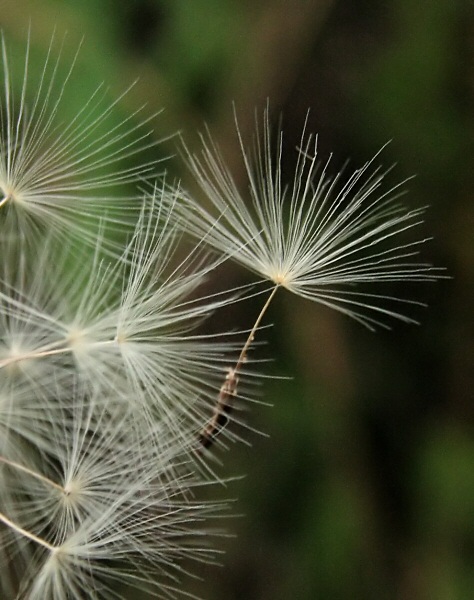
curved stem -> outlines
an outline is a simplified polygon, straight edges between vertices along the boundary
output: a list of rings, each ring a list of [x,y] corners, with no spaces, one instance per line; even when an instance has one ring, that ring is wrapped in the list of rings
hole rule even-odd
[[[42,546],[51,552],[56,551],[56,547],[50,544],[43,539],[26,530],[18,525],[12,521],[2,513],[0,511],[0,522],[2,522],[16,532]]]
[[[5,464],[14,469],[24,472],[33,477],[54,488],[60,490],[58,491],[64,492],[64,488],[60,485],[56,483],[48,478],[16,462],[6,458],[0,455],[0,462]]]
[[[0,200],[0,208],[10,200],[10,195],[7,194],[5,197]]]
[[[21,355],[6,358],[0,361],[0,369],[24,360],[40,358],[62,354],[69,353],[74,351],[74,347],[68,344],[58,348],[46,348],[48,347],[40,348],[35,351],[27,352]],[[118,343],[116,339],[92,343],[90,347],[101,347]]]
[[[195,450],[198,455],[202,453],[202,448],[208,449],[213,443],[216,436],[226,425],[237,393],[238,377],[239,372],[246,360],[248,351],[254,339],[257,330],[280,285],[278,282],[271,292],[260,312],[242,348],[234,368],[229,368],[225,379],[219,391],[217,402],[211,418],[201,431],[199,435],[199,448]]]
[[[254,339],[257,330],[260,324],[262,319],[273,299],[277,291],[281,284],[277,284],[272,290],[270,294],[262,308],[256,320],[242,349],[234,369],[236,373],[240,370],[246,359],[247,353]]]

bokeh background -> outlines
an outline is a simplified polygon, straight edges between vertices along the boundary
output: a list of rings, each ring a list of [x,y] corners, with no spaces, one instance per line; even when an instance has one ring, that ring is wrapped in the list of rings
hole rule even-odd
[[[334,153],[334,169],[349,159],[353,165],[361,165],[391,139],[380,160],[396,167],[389,177],[396,181],[415,175],[405,186],[409,191],[405,201],[412,207],[430,205],[423,234],[434,235],[424,254],[433,264],[446,267],[451,279],[419,286],[410,293],[430,307],[414,313],[421,326],[395,325],[392,331],[371,333],[335,312],[287,297],[278,298],[268,320],[276,325],[264,333],[270,344],[258,352],[275,360],[265,369],[293,377],[291,381],[266,381],[264,399],[274,407],[256,406],[245,416],[249,425],[268,434],[268,438],[247,431],[248,447],[240,443],[221,456],[220,474],[247,474],[221,492],[236,499],[233,512],[245,515],[222,524],[237,537],[220,540],[223,567],[198,568],[202,580],[184,580],[185,590],[212,600],[467,600],[474,598],[474,158],[474,23],[472,2],[396,0],[125,0],[0,0],[0,24],[11,48],[24,49],[30,21],[33,60],[42,65],[54,26],[60,38],[67,31],[64,54],[71,57],[84,37],[74,76],[71,115],[99,81],[108,83],[111,100],[138,77],[138,82],[117,108],[117,119],[146,103],[144,115],[165,109],[153,122],[157,139],[179,130],[192,149],[198,141],[197,133],[206,122],[238,178],[242,174],[234,132],[232,102],[236,105],[243,136],[250,140],[256,109],[261,110],[269,97],[273,118],[281,117],[289,149],[296,146],[309,107],[309,129],[319,133],[320,154]],[[248,327],[253,316],[252,306],[234,312],[235,327]],[[179,156],[165,163],[169,173],[187,180]],[[154,158],[175,153],[175,139],[154,150]],[[227,273],[229,283],[240,283],[242,273]],[[284,167],[291,171],[291,155]]]

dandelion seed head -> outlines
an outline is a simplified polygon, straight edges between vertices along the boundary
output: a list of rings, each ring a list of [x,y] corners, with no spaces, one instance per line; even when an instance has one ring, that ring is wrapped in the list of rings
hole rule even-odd
[[[268,279],[272,281],[277,285],[285,287],[290,288],[293,277],[291,273],[287,271],[282,271],[281,268],[277,268],[273,270],[268,270]]]
[[[121,329],[122,330],[117,331],[115,338],[116,343],[120,345],[126,344],[128,340],[128,336],[126,332],[125,331]]]
[[[32,244],[48,231],[64,240],[69,238],[94,245],[97,233],[94,225],[107,214],[107,221],[110,227],[123,230],[127,223],[125,216],[133,207],[133,199],[125,194],[121,197],[110,195],[109,190],[123,184],[145,181],[156,174],[157,160],[132,166],[124,164],[146,149],[157,144],[151,137],[151,131],[147,125],[154,116],[140,117],[142,108],[118,124],[114,119],[114,108],[130,88],[113,102],[108,101],[106,89],[101,85],[97,87],[76,114],[61,122],[62,113],[78,54],[73,57],[69,70],[63,76],[60,67],[65,45],[53,33],[41,73],[36,76],[31,66],[29,38],[25,50],[23,73],[12,73],[5,38],[1,36],[2,56],[0,63],[4,81],[0,104],[0,238],[4,243],[12,241]],[[108,241],[108,252],[119,252],[111,237]]]
[[[179,207],[183,228],[196,238],[206,237],[206,242],[259,276],[302,297],[333,308],[359,321],[371,329],[377,326],[386,326],[384,318],[393,318],[409,322],[414,320],[390,306],[394,303],[412,305],[416,302],[378,291],[386,282],[433,281],[439,278],[441,270],[419,260],[420,248],[428,239],[408,236],[423,223],[423,209],[409,209],[399,202],[402,184],[383,190],[384,173],[375,164],[375,157],[346,177],[341,173],[329,176],[330,160],[320,164],[317,153],[317,137],[307,133],[305,124],[296,153],[296,166],[287,186],[284,182],[281,165],[284,139],[281,130],[274,141],[267,107],[262,127],[256,117],[256,138],[253,151],[246,148],[236,119],[237,132],[245,174],[245,185],[239,186],[225,164],[218,148],[211,138],[203,138],[202,154],[187,153],[188,166],[211,205],[209,211],[199,206],[193,197],[184,195]],[[367,286],[376,284],[376,292],[367,291]]]
[[[5,181],[0,181],[0,190],[3,196],[3,201],[5,204],[9,202],[16,203],[20,205],[25,203],[25,198],[21,190],[16,186],[14,186]]]
[[[5,365],[3,370],[5,378],[6,377],[14,378],[20,376],[34,377],[37,365],[35,365],[35,361],[31,357],[34,350],[34,346],[26,345],[25,340],[12,340],[11,345],[3,347],[3,351],[0,354],[0,360],[4,361]]]
[[[84,485],[79,476],[66,482],[62,491],[61,496],[64,504],[71,505],[78,505],[78,500],[84,491]]]
[[[25,454],[18,460],[0,456],[0,476],[8,475],[0,492],[2,510],[9,513],[0,512],[0,521],[11,526],[7,530],[9,551],[16,559],[24,590],[33,597],[61,600],[67,597],[107,598],[113,581],[129,582],[139,589],[172,590],[168,583],[184,572],[181,564],[184,557],[208,562],[214,553],[205,544],[212,531],[203,524],[224,509],[224,503],[198,503],[191,496],[201,483],[186,466],[188,459],[172,430],[164,426],[153,432],[144,420],[139,427],[130,427],[133,409],[110,412],[100,396],[91,397],[86,389],[76,388],[70,392],[70,405],[63,404],[57,413],[48,403],[43,409],[49,420],[49,445],[42,448],[41,461]],[[22,502],[14,503],[17,493]],[[21,551],[31,546],[31,552]]]
[[[417,258],[424,239],[405,241],[405,236],[422,223],[423,210],[410,210],[400,204],[398,186],[383,192],[383,174],[372,160],[344,180],[340,174],[329,176],[329,163],[318,163],[316,138],[303,129],[292,179],[286,185],[282,172],[283,133],[273,142],[267,109],[252,152],[246,149],[237,125],[246,182],[237,186],[212,140],[204,143],[202,156],[187,155],[191,168],[212,207],[207,212],[179,187],[161,180],[150,188],[148,180],[155,172],[156,161],[136,166],[122,166],[138,152],[156,144],[142,128],[148,119],[132,124],[139,111],[118,124],[109,120],[119,99],[110,104],[101,85],[67,122],[58,121],[75,60],[64,77],[60,75],[61,48],[54,60],[57,39],[53,36],[42,71],[35,82],[31,76],[28,42],[19,91],[14,85],[4,38],[2,44],[4,86],[0,98],[0,252],[5,258],[0,265],[0,561],[7,564],[6,577],[0,578],[1,597],[61,600],[72,598],[110,599],[121,597],[116,584],[168,598],[178,596],[184,560],[213,562],[208,521],[220,516],[228,503],[195,500],[202,485],[221,481],[210,471],[204,480],[205,450],[240,437],[226,429],[230,420],[241,425],[234,401],[252,399],[252,381],[247,381],[249,353],[267,309],[279,288],[339,310],[370,327],[380,324],[378,316],[412,320],[383,305],[398,298],[364,292],[365,284],[435,280],[438,272]],[[273,287],[244,344],[234,341],[242,332],[207,335],[201,328],[211,313],[245,296],[250,285],[220,293],[205,291],[206,278],[230,257]],[[140,192],[117,197],[108,190],[140,181]],[[190,252],[180,252],[183,228],[198,240]],[[107,239],[108,227],[129,233],[125,244]]]
[[[74,353],[87,351],[88,345],[88,341],[87,331],[76,326],[72,326],[67,329],[65,337],[65,341],[72,349]]]
[[[14,358],[0,357],[0,372],[12,365],[24,365],[32,384],[41,385],[53,392],[60,386],[67,392],[72,374],[96,393],[109,390],[112,384],[141,412],[148,414],[151,422],[159,417],[174,429],[182,447],[191,448],[190,438],[176,424],[186,419],[199,432],[219,389],[224,359],[236,350],[236,342],[223,342],[221,336],[196,334],[196,329],[209,314],[232,300],[232,293],[200,298],[200,289],[208,274],[221,259],[207,259],[198,246],[188,254],[175,256],[176,243],[173,213],[166,208],[167,189],[164,185],[142,199],[142,210],[128,244],[120,256],[103,258],[100,237],[93,253],[77,254],[74,245],[61,244],[59,259],[57,242],[52,237],[29,262],[29,268],[21,275],[8,269],[0,280],[0,321],[5,324],[7,345],[21,342],[24,354]]]

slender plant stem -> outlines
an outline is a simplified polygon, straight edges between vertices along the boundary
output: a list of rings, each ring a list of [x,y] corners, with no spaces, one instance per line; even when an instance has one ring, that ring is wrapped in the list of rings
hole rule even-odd
[[[74,351],[74,346],[67,344],[58,348],[40,348],[34,351],[28,352],[17,356],[9,357],[1,361],[0,362],[0,369],[24,360],[41,358],[51,356],[62,354],[70,353]],[[96,348],[120,343],[116,338],[112,340],[107,340],[93,343],[89,346]]]
[[[27,538],[42,546],[51,552],[56,552],[56,547],[50,544],[43,539],[26,530],[18,525],[12,521],[2,513],[0,511],[0,522],[2,522],[13,530]]]
[[[257,330],[280,285],[278,282],[272,290],[260,311],[254,324],[242,348],[239,356],[233,369],[228,369],[226,377],[219,391],[217,402],[212,415],[208,422],[199,434],[199,446],[196,450],[196,454],[200,455],[203,447],[208,448],[212,445],[216,436],[225,425],[228,419],[228,413],[232,410],[233,401],[237,393],[238,375],[246,360],[248,351],[254,339]]]
[[[22,471],[33,477],[54,488],[62,492],[65,491],[63,487],[46,477],[14,461],[12,461],[0,455],[0,462],[1,462],[16,470]]]
[[[236,373],[241,369],[246,359],[248,351],[254,339],[257,330],[260,324],[280,285],[278,283],[272,290],[270,294],[262,308],[256,320],[242,349],[234,369]]]
[[[10,195],[6,195],[5,197],[0,200],[0,208],[10,200]]]

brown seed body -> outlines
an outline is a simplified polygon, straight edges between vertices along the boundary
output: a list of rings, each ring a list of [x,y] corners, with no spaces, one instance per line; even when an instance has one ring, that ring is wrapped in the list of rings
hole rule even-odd
[[[225,380],[220,389],[217,402],[214,408],[212,417],[207,424],[199,434],[199,442],[202,447],[207,449],[212,446],[216,437],[227,424],[229,419],[229,415],[233,408],[233,403],[237,393],[238,377],[235,369],[229,367]]]

